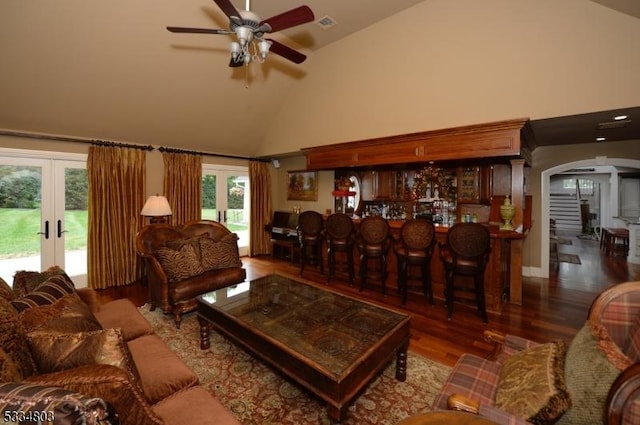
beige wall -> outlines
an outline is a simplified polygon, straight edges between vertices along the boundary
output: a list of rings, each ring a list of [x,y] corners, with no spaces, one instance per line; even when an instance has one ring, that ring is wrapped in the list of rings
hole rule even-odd
[[[261,155],[297,151],[301,148],[392,135],[523,117],[536,119],[636,106],[640,99],[640,84],[634,84],[640,74],[640,20],[584,0],[544,0],[534,1],[490,0],[428,0],[316,52],[309,58],[304,79],[297,81],[269,129],[259,149]]]
[[[306,169],[306,158],[303,156],[297,156],[280,159],[280,168],[271,167],[272,181],[272,206],[274,210],[292,211],[295,206],[299,206],[301,211],[312,210],[323,213],[328,209],[333,209],[334,205],[334,199],[331,194],[334,189],[334,171],[318,171],[318,199],[316,202],[298,201],[287,201],[288,172]]]

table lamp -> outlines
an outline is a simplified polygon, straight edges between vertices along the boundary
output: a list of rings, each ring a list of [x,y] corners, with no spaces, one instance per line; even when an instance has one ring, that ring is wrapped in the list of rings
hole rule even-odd
[[[166,197],[159,195],[155,195],[149,197],[145,203],[142,210],[140,214],[146,217],[150,217],[150,222],[153,224],[158,223],[162,223],[166,222],[166,217],[172,215],[171,208]]]

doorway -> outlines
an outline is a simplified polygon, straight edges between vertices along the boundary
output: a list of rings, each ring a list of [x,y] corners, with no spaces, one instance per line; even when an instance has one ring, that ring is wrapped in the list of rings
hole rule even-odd
[[[549,251],[550,231],[550,208],[551,186],[551,176],[579,168],[603,166],[622,167],[640,169],[640,160],[617,158],[598,157],[591,159],[562,164],[545,170],[541,174],[541,243],[540,248],[541,268],[538,277],[549,278],[550,253]],[[614,222],[613,216],[618,216],[619,200],[619,191],[612,189],[609,194],[602,193],[602,197],[607,201],[602,203],[600,222],[601,227],[611,226]]]
[[[250,198],[248,168],[204,164],[203,168],[202,185],[202,218],[217,221],[224,225],[239,236],[238,245],[240,256],[246,256],[249,252],[250,240],[249,236],[250,214]]]
[[[87,206],[88,182],[86,167],[86,155],[66,154],[8,149],[0,149],[0,231],[3,236],[0,246],[0,276],[10,284],[13,280],[13,276],[17,270],[42,271],[54,265],[62,266],[78,287],[87,287],[87,228],[88,210]]]

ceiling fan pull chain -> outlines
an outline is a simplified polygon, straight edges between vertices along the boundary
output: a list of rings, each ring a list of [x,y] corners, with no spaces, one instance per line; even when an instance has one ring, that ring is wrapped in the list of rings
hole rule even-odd
[[[249,67],[248,65],[244,65],[245,73],[245,89],[249,89]]]

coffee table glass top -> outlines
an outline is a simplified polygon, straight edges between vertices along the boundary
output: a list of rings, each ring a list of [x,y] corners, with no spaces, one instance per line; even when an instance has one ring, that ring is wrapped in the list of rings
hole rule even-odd
[[[340,377],[368,350],[380,343],[385,335],[408,320],[408,316],[320,288],[277,275],[270,275],[265,277],[205,294],[200,297],[200,301],[253,329],[311,360],[335,377]]]

